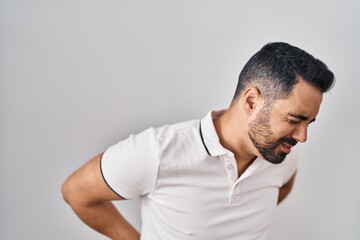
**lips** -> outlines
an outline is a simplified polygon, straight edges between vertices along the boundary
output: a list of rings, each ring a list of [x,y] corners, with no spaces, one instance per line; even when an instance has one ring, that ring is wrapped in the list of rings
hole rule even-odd
[[[282,142],[281,145],[283,149],[284,152],[288,154],[291,152],[291,148],[296,144],[291,144],[287,142]]]
[[[289,154],[291,151],[291,149],[292,145],[284,143],[281,143],[282,148],[285,153]]]
[[[289,154],[291,152],[291,148],[297,144],[297,141],[295,139],[291,138],[283,138],[282,140],[281,138],[281,143],[282,149],[284,153]]]
[[[288,143],[284,143],[286,142],[282,143],[285,147],[290,148],[294,146]]]

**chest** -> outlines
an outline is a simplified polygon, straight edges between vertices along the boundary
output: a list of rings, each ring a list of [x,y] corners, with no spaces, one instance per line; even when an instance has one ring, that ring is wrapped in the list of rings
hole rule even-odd
[[[277,205],[278,189],[281,182],[276,176],[271,177],[271,171],[256,171],[252,168],[244,172],[239,179],[236,165],[232,162],[225,158],[210,158],[203,161],[198,161],[190,157],[179,162],[168,161],[162,162],[160,167],[157,185],[155,190],[149,199],[149,203],[156,213],[162,219],[166,219],[162,224],[174,226],[181,232],[195,236],[201,239],[213,239],[208,236],[215,236],[220,233],[224,235],[223,228],[229,228],[229,234],[235,231],[238,235],[241,231],[247,232],[251,229],[266,229],[272,220],[275,209]],[[219,233],[218,229],[222,229]]]

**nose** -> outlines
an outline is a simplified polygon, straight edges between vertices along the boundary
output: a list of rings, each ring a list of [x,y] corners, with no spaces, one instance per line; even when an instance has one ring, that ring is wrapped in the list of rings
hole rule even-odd
[[[298,141],[299,142],[303,143],[304,142],[307,140],[307,125],[305,124],[299,124],[292,133],[291,137]]]

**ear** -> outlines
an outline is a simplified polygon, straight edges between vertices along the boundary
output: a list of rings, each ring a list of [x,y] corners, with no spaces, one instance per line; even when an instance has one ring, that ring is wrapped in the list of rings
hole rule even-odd
[[[257,87],[250,87],[244,90],[242,102],[243,107],[247,113],[251,114],[252,113],[257,109],[261,109],[262,108],[263,100],[261,93]]]

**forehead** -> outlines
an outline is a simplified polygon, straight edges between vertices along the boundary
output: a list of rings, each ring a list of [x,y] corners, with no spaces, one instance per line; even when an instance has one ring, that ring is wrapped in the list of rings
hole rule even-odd
[[[299,81],[294,87],[288,98],[284,99],[277,100],[274,104],[274,109],[279,110],[285,114],[289,113],[307,116],[311,119],[315,118],[319,111],[323,96],[323,93],[319,90],[302,80]]]

